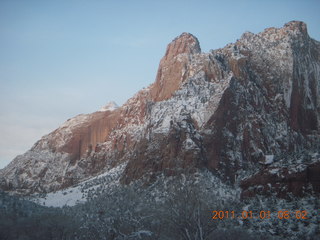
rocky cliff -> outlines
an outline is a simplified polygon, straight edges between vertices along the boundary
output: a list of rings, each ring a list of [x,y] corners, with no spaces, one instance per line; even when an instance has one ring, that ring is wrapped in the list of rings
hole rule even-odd
[[[258,34],[246,32],[238,41],[223,48],[202,54],[198,39],[189,33],[184,33],[175,39],[168,45],[165,55],[161,60],[155,82],[135,95],[119,108],[109,108],[90,114],[78,116],[69,120],[56,130],[42,138],[29,151],[13,160],[0,174],[0,185],[2,189],[24,193],[35,192],[49,192],[69,186],[123,163],[128,162],[120,181],[126,183],[143,178],[146,182],[153,181],[159,174],[174,175],[183,172],[192,172],[200,168],[208,168],[227,182],[241,184],[245,197],[258,192],[251,186],[267,184],[266,179],[273,180],[272,187],[277,187],[280,181],[288,192],[300,194],[306,189],[319,192],[319,167],[320,157],[315,153],[319,150],[320,116],[320,43],[309,37],[306,25],[302,22],[292,21],[280,28],[269,28]],[[304,166],[301,171],[308,171],[308,178],[298,171],[290,171],[291,159],[284,156],[303,152],[314,152],[311,158],[303,157],[299,164]],[[301,190],[293,191],[289,186],[292,182],[285,183],[280,176],[293,177],[292,172],[297,173],[303,183],[295,185]],[[269,176],[277,167],[280,178],[273,178]]]

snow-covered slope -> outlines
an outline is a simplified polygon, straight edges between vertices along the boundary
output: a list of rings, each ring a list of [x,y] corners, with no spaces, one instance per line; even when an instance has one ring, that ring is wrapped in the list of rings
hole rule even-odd
[[[89,199],[95,196],[96,192],[102,193],[106,191],[111,191],[112,188],[117,187],[121,175],[126,164],[124,163],[103,173],[99,175],[83,181],[79,183],[74,186],[61,190],[56,191],[46,194],[36,194],[28,198],[30,200],[42,205],[50,207],[54,207],[73,206],[77,204],[85,202]]]

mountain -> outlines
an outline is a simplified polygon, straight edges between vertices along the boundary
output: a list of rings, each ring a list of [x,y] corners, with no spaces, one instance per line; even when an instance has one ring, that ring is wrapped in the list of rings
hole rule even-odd
[[[99,110],[100,111],[112,111],[118,108],[119,106],[114,102],[112,101],[108,103]]]
[[[320,43],[309,37],[305,22],[292,21],[279,28],[269,28],[258,34],[246,32],[234,43],[208,53],[202,53],[198,39],[190,33],[183,33],[168,45],[165,55],[160,62],[155,82],[132,97],[121,108],[112,103],[92,114],[79,115],[67,121],[53,132],[43,137],[26,153],[17,157],[5,168],[0,172],[0,188],[6,191],[12,191],[24,194],[50,192],[65,188],[124,164],[125,167],[120,179],[121,183],[128,184],[141,178],[146,184],[154,182],[159,175],[171,176],[183,173],[192,173],[199,169],[207,169],[221,178],[224,182],[242,186],[242,198],[273,192],[282,197],[289,193],[300,196],[306,193],[320,192],[320,136]]]

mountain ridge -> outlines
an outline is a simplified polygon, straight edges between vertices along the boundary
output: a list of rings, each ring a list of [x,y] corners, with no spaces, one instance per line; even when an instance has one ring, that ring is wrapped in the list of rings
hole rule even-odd
[[[256,168],[255,174],[259,173],[259,165],[266,155],[274,155],[278,157],[284,152],[293,152],[303,149],[307,149],[319,139],[320,117],[320,43],[308,37],[306,23],[293,21],[280,28],[268,28],[257,34],[246,32],[237,42],[207,53],[202,53],[198,39],[189,33],[183,33],[169,44],[165,54],[160,62],[155,82],[132,97],[122,106],[111,111],[99,112],[78,116],[69,120],[57,129],[40,140],[26,153],[14,159],[0,174],[0,187],[5,190],[23,193],[42,192],[49,192],[73,185],[84,179],[127,162],[121,181],[126,184],[143,177],[146,181],[153,181],[160,172],[168,176],[191,171],[197,168],[207,168],[225,180],[233,183],[237,182],[242,170]],[[310,183],[315,186],[317,180],[300,185],[301,189]],[[318,173],[317,162],[313,176]],[[274,182],[275,189],[278,182]]]

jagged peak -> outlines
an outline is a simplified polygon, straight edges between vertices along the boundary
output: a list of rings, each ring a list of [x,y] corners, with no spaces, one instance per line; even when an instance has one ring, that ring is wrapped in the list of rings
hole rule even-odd
[[[195,40],[195,41],[199,41],[198,40],[193,34],[186,32],[184,32],[182,33],[174,39],[173,38],[172,42],[176,41],[180,39],[187,38],[191,38]]]
[[[288,35],[292,37],[297,36],[299,36],[308,37],[307,26],[304,22],[300,21],[291,21],[287,23],[282,26],[284,27],[278,28],[273,27],[267,28],[260,34],[266,35],[264,34],[276,34],[280,36],[286,36]]]
[[[305,23],[301,21],[291,21],[287,23],[285,23],[283,28],[285,28],[289,30],[292,30],[300,32],[304,34],[307,34],[307,27],[306,23]]]
[[[183,32],[180,36],[176,37],[170,44],[168,44],[165,56],[165,59],[172,58],[180,54],[186,53],[187,54],[193,54],[200,53],[201,51],[200,45],[198,39],[193,35],[191,33]]]
[[[256,34],[249,32],[248,31],[242,34],[241,39],[241,40],[250,41],[248,42],[254,41],[255,38],[267,39],[273,42],[274,41],[291,41],[293,40],[304,41],[310,38],[309,37],[307,30],[307,26],[304,22],[300,21],[291,21],[278,28],[274,27],[270,27],[265,29],[261,32]]]
[[[161,60],[159,66],[155,83],[150,87],[152,99],[155,101],[161,101],[170,98],[175,91],[179,88],[182,82],[186,79],[187,75],[187,66],[189,62],[193,55],[201,53],[200,45],[198,39],[193,35],[189,33],[183,32],[180,36],[176,37],[172,42],[168,44],[165,55]]]

